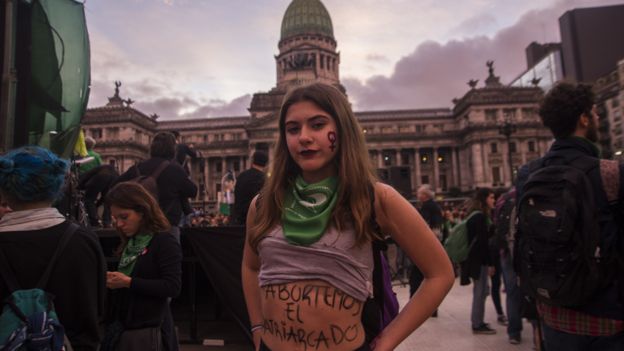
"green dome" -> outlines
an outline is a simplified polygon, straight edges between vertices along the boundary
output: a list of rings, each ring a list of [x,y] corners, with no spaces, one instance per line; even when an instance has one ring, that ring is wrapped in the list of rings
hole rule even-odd
[[[332,22],[328,11],[320,0],[293,0],[287,9],[284,15],[281,28],[281,40],[300,34],[322,34],[334,38]]]

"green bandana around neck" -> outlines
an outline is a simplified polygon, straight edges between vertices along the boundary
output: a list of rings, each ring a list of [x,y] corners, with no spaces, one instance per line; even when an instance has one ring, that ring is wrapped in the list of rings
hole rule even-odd
[[[128,276],[130,276],[133,271],[135,265],[138,258],[149,244],[154,236],[150,234],[137,234],[129,239],[127,244],[123,251],[118,267],[118,271]]]
[[[338,182],[337,177],[329,177],[317,183],[311,184],[307,184],[300,175],[295,180],[294,187],[288,188],[285,195],[284,210],[282,218],[282,223],[284,235],[287,241],[292,244],[304,246],[308,246],[318,241],[322,236],[327,226],[333,210],[337,201],[336,193]]]

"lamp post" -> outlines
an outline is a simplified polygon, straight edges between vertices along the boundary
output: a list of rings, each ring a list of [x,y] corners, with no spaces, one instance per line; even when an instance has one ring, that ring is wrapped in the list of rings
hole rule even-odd
[[[513,173],[513,164],[512,151],[510,146],[511,144],[511,136],[517,131],[517,127],[513,122],[513,116],[509,113],[505,115],[501,125],[499,125],[499,134],[505,136],[507,142],[509,171],[510,171],[510,180],[513,186],[514,171]]]

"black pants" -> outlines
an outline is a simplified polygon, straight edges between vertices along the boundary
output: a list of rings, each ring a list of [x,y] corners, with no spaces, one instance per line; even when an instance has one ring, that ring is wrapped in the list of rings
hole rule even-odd
[[[355,350],[353,351],[371,351],[371,349],[368,343],[365,342],[364,344]],[[261,340],[259,351],[271,351]]]

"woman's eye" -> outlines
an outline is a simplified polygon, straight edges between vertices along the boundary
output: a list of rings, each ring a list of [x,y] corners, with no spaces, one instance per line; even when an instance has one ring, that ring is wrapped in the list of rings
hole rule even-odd
[[[312,128],[316,130],[322,129],[324,127],[325,123],[314,123],[313,125],[312,123]]]
[[[290,134],[294,134],[298,132],[299,131],[299,127],[291,127],[286,129],[286,132]]]

